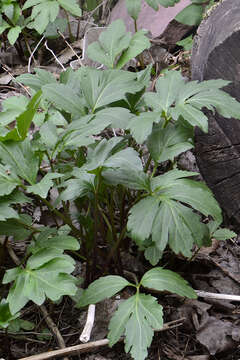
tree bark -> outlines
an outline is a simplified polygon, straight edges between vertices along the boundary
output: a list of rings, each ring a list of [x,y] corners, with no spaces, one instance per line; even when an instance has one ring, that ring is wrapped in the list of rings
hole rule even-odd
[[[209,111],[205,111],[209,119],[209,133],[205,134],[197,128],[195,133],[196,149],[196,157],[198,166],[203,177],[223,209],[229,217],[240,225],[240,121],[235,119],[227,119],[216,113],[215,115]],[[229,80],[232,82],[223,89],[239,101],[240,99],[240,2],[235,0],[225,0],[220,3],[201,24],[195,38],[192,57],[192,80],[197,80],[222,79]]]

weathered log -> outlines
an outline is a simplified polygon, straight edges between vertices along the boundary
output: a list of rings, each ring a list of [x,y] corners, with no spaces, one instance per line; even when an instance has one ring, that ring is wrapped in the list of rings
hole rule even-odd
[[[200,25],[194,44],[192,58],[192,79],[201,81],[212,79],[220,79],[230,80],[231,84],[224,88],[224,90],[240,101],[240,1],[232,0],[225,0],[220,3]],[[216,198],[227,215],[234,220],[240,225],[240,121],[235,119],[228,119],[224,118],[218,114],[213,115],[211,112],[207,112],[209,120],[209,134],[204,134],[197,128],[195,137],[196,143],[196,157],[199,168],[202,175],[208,185],[212,190]]]

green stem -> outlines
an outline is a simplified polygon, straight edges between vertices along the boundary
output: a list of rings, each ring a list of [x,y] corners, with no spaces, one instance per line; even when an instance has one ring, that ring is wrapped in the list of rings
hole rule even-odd
[[[111,192],[111,194],[109,210],[110,219],[111,223],[112,233],[114,241],[115,243],[117,240],[117,234],[115,225],[114,220],[114,216],[113,203],[114,201],[113,196],[113,192]]]
[[[137,58],[140,64],[141,69],[144,69],[144,65],[145,67],[144,62],[143,55],[141,54],[137,56]],[[134,26],[135,34],[138,30],[137,21],[138,20],[134,19]]]
[[[71,29],[69,17],[68,12],[64,9],[65,14],[67,21],[68,28],[69,34],[69,38],[72,43],[74,41],[74,39]]]
[[[111,250],[108,256],[107,260],[107,264],[109,264],[114,255],[119,247],[120,247],[121,243],[124,238],[127,228],[126,224],[125,226],[122,230],[122,231],[114,245]]]
[[[55,172],[51,159],[49,154],[47,150],[43,152],[46,154],[44,155],[46,155],[49,162],[50,168],[51,166],[51,171],[54,173]]]
[[[144,169],[145,174],[148,170],[151,163],[152,158],[150,154],[146,164],[144,168]]]
[[[158,165],[158,164],[156,161],[154,167],[152,174],[151,173],[151,178],[153,178],[157,169]]]
[[[138,20],[134,19],[134,24],[135,34],[138,30],[137,21]]]
[[[70,217],[68,215],[64,214],[63,214],[55,208],[54,207],[48,200],[41,197],[42,196],[37,195],[38,198],[54,213],[60,218],[62,219],[65,224],[69,225],[73,233],[76,237],[76,238],[81,239],[81,233],[73,224]]]

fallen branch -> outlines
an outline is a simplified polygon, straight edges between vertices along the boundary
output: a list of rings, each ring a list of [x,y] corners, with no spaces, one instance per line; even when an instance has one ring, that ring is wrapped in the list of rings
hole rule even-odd
[[[195,290],[196,294],[200,297],[207,298],[218,299],[222,300],[239,301],[240,303],[240,296],[238,295],[224,294],[216,293],[212,293],[199,290]]]
[[[39,307],[41,311],[44,316],[44,319],[52,333],[56,336],[59,345],[63,350],[65,347],[66,349],[64,340],[58,328],[54,322],[49,315],[47,310],[45,306],[43,305],[42,305]],[[68,360],[67,356],[66,358],[65,356],[63,360]]]
[[[91,304],[88,308],[87,320],[81,335],[80,336],[79,340],[83,343],[87,343],[90,339],[91,333],[93,327],[95,316],[95,305]]]
[[[60,357],[68,355],[78,355],[82,353],[88,352],[100,347],[108,345],[109,341],[108,339],[104,339],[102,340],[101,340],[90,342],[86,344],[81,344],[73,346],[71,346],[66,348],[53,351],[51,351],[32,356],[19,359],[20,360],[42,360],[51,359],[55,357]]]
[[[100,347],[105,346],[109,344],[109,340],[107,339],[103,339],[96,341],[90,342],[86,344],[81,344],[53,351],[51,351],[32,356],[19,359],[20,360],[44,360],[51,359],[55,357],[61,357],[67,355],[80,355],[78,354],[89,352],[94,350]],[[163,328],[154,331],[164,331],[181,326],[185,319],[186,318],[180,318],[180,319],[169,322],[163,325]],[[121,341],[125,338],[121,337],[119,341]]]

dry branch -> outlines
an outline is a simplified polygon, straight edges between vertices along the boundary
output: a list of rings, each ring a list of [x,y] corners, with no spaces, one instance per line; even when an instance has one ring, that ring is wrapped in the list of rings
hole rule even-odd
[[[80,355],[78,354],[89,352],[94,350],[100,347],[108,345],[109,341],[108,339],[103,339],[101,340],[94,341],[86,344],[81,344],[73,346],[58,350],[47,352],[32,356],[19,359],[20,360],[44,360],[51,359],[55,357],[61,357],[67,355]],[[162,329],[156,330],[154,331],[163,331],[181,326],[182,324],[185,320],[185,318],[180,318],[180,319],[169,322],[165,324],[164,325]],[[125,338],[121,337],[119,341],[121,341]]]

